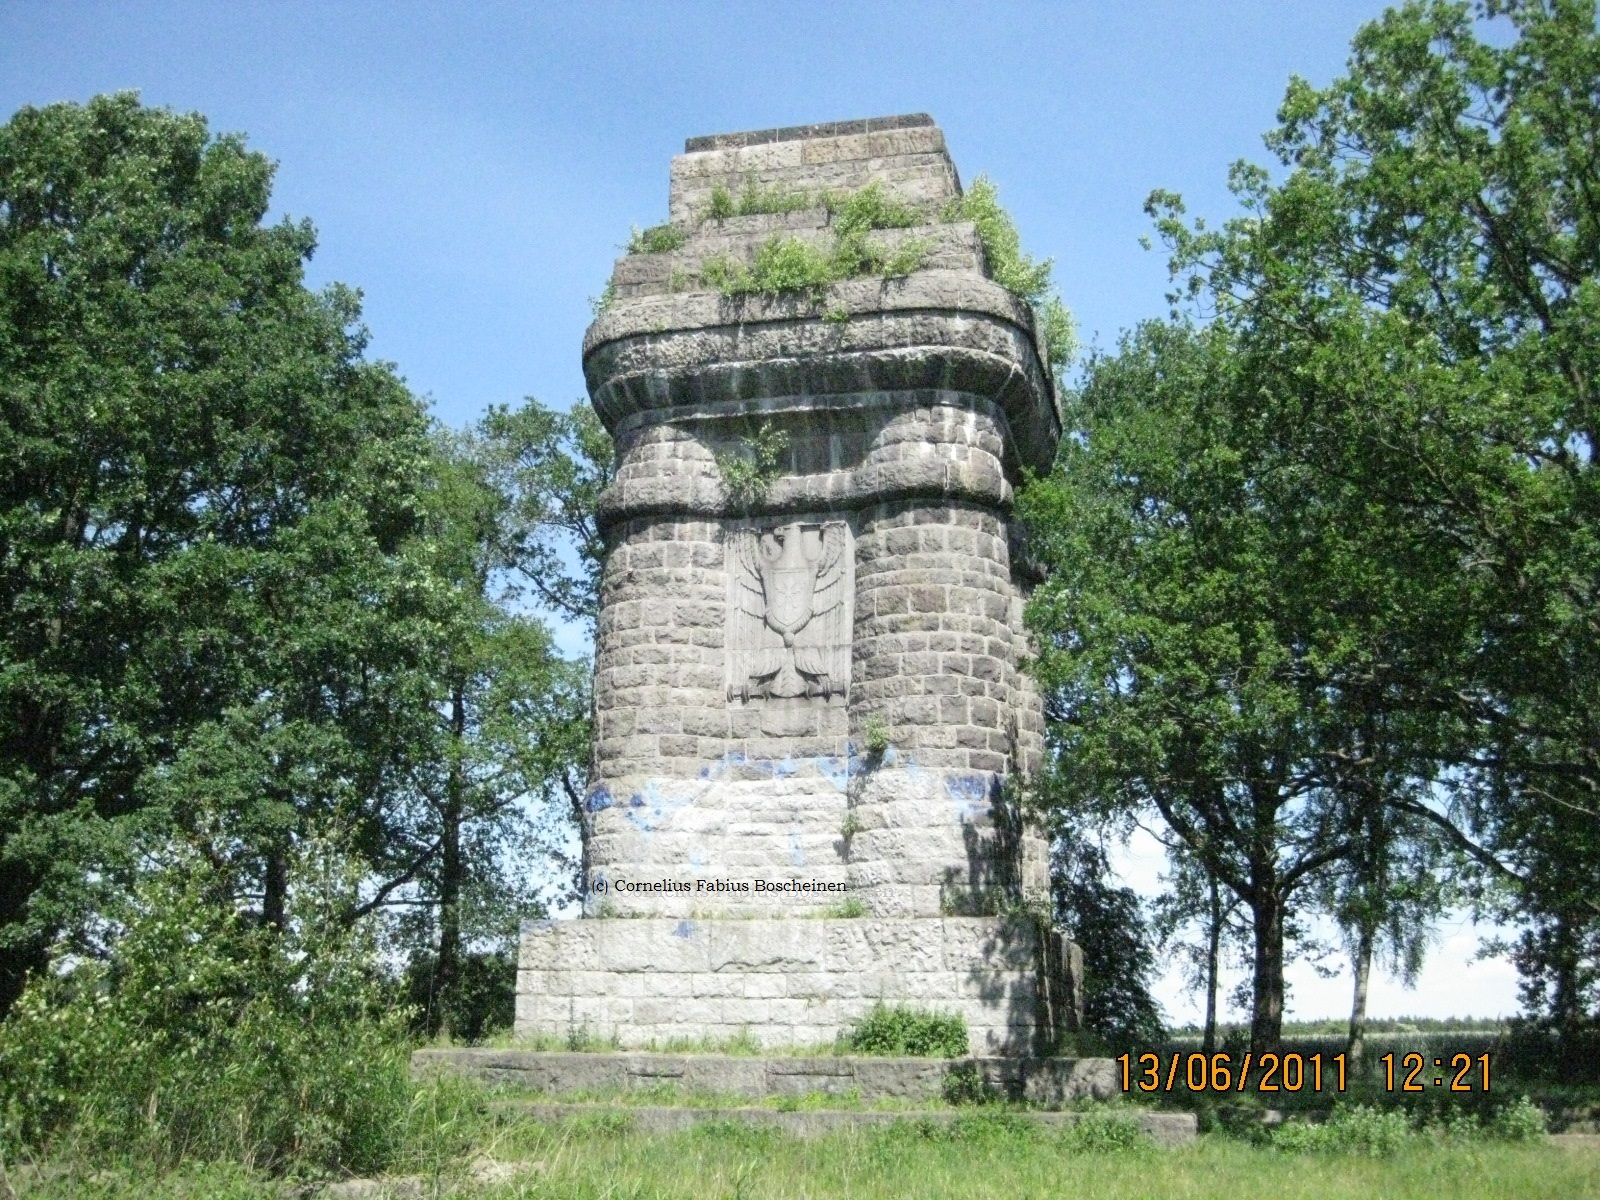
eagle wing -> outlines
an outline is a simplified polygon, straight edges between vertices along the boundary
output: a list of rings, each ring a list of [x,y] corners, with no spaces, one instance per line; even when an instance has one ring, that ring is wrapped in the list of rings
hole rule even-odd
[[[731,578],[726,651],[730,665],[728,685],[729,698],[747,699],[751,681],[775,674],[783,665],[782,639],[766,627],[766,598],[760,570],[760,555],[756,533],[751,529],[731,530],[727,566]]]
[[[849,654],[850,631],[844,628],[845,554],[848,540],[843,523],[836,522],[823,526],[822,545],[817,565],[818,576],[813,591],[811,619],[795,637],[795,668],[808,676],[828,678],[829,686],[842,685],[848,665],[842,656]]]

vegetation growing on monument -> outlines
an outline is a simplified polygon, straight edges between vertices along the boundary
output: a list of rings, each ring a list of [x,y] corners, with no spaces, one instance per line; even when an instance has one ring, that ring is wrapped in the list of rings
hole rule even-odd
[[[700,270],[701,280],[729,296],[802,294],[819,303],[829,287],[842,280],[864,276],[902,277],[920,268],[926,259],[929,245],[922,239],[906,239],[889,251],[868,236],[875,230],[908,228],[925,221],[918,209],[891,199],[877,181],[854,193],[792,194],[806,200],[799,207],[822,207],[830,214],[832,244],[826,246],[788,235],[776,234],[759,246],[753,264],[748,265],[725,256],[703,260]],[[763,209],[759,211],[791,211],[787,209]]]
[[[641,230],[635,226],[631,231],[626,249],[629,254],[667,253],[682,248],[688,237],[682,229],[667,222]]]
[[[1076,326],[1071,314],[1052,285],[1052,260],[1035,260],[1022,251],[1019,232],[1010,216],[999,203],[997,188],[987,176],[979,175],[965,192],[946,206],[944,219],[973,221],[994,280],[1033,307],[1046,361],[1060,383],[1077,350]]]
[[[964,1057],[968,1051],[968,1032],[964,1018],[959,1014],[944,1014],[901,1006],[889,1006],[880,1002],[853,1026],[844,1040],[849,1051],[861,1054],[945,1058]]]
[[[751,265],[727,256],[713,256],[701,262],[697,279],[728,296],[803,295],[820,304],[831,286],[843,280],[865,276],[904,277],[923,267],[932,247],[926,239],[906,238],[889,251],[868,236],[872,231],[911,228],[932,223],[934,216],[915,206],[894,199],[877,180],[856,191],[808,191],[761,186],[752,175],[738,194],[716,185],[707,209],[708,218],[722,220],[746,215],[783,214],[819,207],[829,214],[832,241],[830,246],[778,232],[760,245]],[[1046,361],[1060,380],[1077,350],[1076,324],[1051,282],[1052,262],[1036,260],[1023,253],[1015,224],[999,203],[997,189],[986,176],[979,176],[962,196],[951,201],[937,216],[944,221],[973,221],[994,280],[1032,307]],[[658,253],[682,248],[687,236],[675,226],[666,224],[631,233],[628,253]],[[841,324],[849,320],[847,309],[834,308],[825,318]],[[608,308],[615,294],[608,290],[595,303],[596,314]],[[691,285],[686,274],[674,282],[673,291]]]
[[[773,429],[769,422],[763,422],[758,430],[732,448],[714,453],[714,458],[725,497],[735,510],[746,512],[763,503],[772,485],[782,474],[780,463],[789,446],[788,436],[784,431]]]

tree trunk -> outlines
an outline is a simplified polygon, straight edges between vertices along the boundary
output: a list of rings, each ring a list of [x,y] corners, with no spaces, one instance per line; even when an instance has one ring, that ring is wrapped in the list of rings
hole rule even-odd
[[[1353,1072],[1360,1067],[1363,1058],[1369,981],[1375,937],[1375,932],[1369,925],[1363,924],[1359,931],[1354,957],[1354,990],[1349,1030],[1347,1053],[1350,1068]]]
[[[287,926],[288,852],[285,842],[277,839],[267,850],[264,872],[264,884],[262,914],[263,923],[283,932]]]
[[[1206,975],[1206,1012],[1202,1046],[1203,1052],[1209,1056],[1216,1049],[1216,1036],[1222,916],[1222,905],[1217,882],[1214,877],[1209,880],[1209,922]]]
[[[1284,902],[1274,883],[1269,885],[1257,884],[1252,894],[1253,936],[1253,997],[1251,1035],[1251,1050],[1256,1054],[1277,1050],[1281,1037],[1284,1003]]]
[[[451,692],[451,758],[442,817],[442,838],[439,886],[439,938],[436,962],[435,994],[439,1008],[440,1027],[448,1035],[450,1031],[450,1015],[458,978],[461,943],[460,907],[463,879],[461,835],[465,803],[465,786],[463,758],[466,719],[464,689],[459,683]]]

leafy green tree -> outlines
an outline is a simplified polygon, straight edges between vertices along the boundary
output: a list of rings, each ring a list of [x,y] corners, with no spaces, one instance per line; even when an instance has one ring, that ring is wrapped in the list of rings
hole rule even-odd
[[[1361,828],[1348,781],[1352,724],[1365,716],[1349,692],[1386,618],[1381,589],[1365,592],[1377,607],[1339,609],[1327,603],[1338,587],[1372,588],[1363,563],[1349,561],[1341,534],[1303,509],[1300,471],[1277,456],[1260,425],[1240,415],[1244,360],[1228,328],[1151,323],[1125,339],[1117,355],[1090,359],[1083,387],[1067,399],[1068,439],[1055,473],[1026,492],[1022,509],[1036,553],[1050,573],[1029,606],[1030,624],[1042,636],[1039,664],[1053,740],[1057,804],[1064,810],[1112,817],[1153,812],[1185,857],[1239,901],[1251,916],[1252,1042],[1259,1051],[1280,1040],[1287,947],[1295,942],[1296,918],[1323,874],[1352,853]]]
[[[414,722],[418,652],[427,646],[428,593],[401,552],[414,527],[429,453],[423,412],[387,367],[365,363],[355,294],[337,287],[316,295],[302,281],[315,236],[308,222],[264,225],[273,167],[235,136],[212,138],[202,117],[146,108],[124,94],[18,112],[0,131],[0,1013],[8,1009],[58,933],[76,927],[95,902],[94,891],[125,874],[128,829],[181,816],[185,782],[203,781],[232,805],[228,827],[206,841],[217,856],[252,864],[241,885],[270,924],[285,924],[290,832],[314,810],[343,809],[370,854],[384,838],[391,778],[408,769],[401,728]]]
[[[494,490],[513,499],[504,548],[505,561],[545,610],[566,619],[587,622],[592,630],[599,609],[599,581],[604,559],[604,543],[598,518],[599,495],[611,481],[615,467],[615,450],[610,436],[588,403],[577,401],[567,413],[548,409],[530,396],[520,408],[493,407],[479,429]]]
[[[1226,890],[1216,877],[1207,873],[1178,842],[1167,847],[1172,868],[1167,879],[1169,889],[1155,900],[1152,926],[1162,950],[1176,953],[1185,970],[1192,988],[1205,996],[1205,1013],[1202,1026],[1202,1051],[1208,1055],[1217,1049],[1221,965],[1228,951],[1249,943],[1249,930],[1238,927],[1239,898]],[[1198,943],[1185,941],[1179,935],[1187,926],[1198,925],[1202,939]]]
[[[478,431],[436,435],[438,478],[431,499],[427,536],[436,576],[450,585],[453,600],[436,676],[430,769],[417,773],[417,813],[405,831],[410,869],[390,881],[410,916],[402,922],[414,947],[425,933],[429,951],[414,957],[412,975],[430,1033],[443,1025],[455,1035],[483,1033],[481,1010],[495,983],[508,984],[500,963],[520,917],[575,896],[577,865],[569,853],[571,800],[587,758],[588,695],[585,665],[562,660],[538,617],[517,610],[521,589],[513,569],[532,536],[522,525],[522,496],[501,489],[514,475],[504,469],[503,447]],[[554,891],[538,895],[536,862],[555,865]]]
[[[1083,1028],[1107,1048],[1118,1050],[1154,1046],[1161,1040],[1163,1029],[1160,1009],[1148,989],[1156,974],[1155,952],[1144,904],[1131,888],[1115,886],[1103,847],[1088,830],[1058,820],[1053,830],[1051,872],[1054,920],[1068,931],[1083,953]]]
[[[1216,231],[1186,225],[1176,197],[1153,197],[1186,294],[1213,307],[1248,359],[1248,413],[1304,473],[1307,499],[1343,530],[1353,560],[1387,564],[1393,621],[1367,668],[1369,692],[1412,724],[1406,739],[1435,787],[1429,795],[1391,797],[1390,806],[1434,828],[1484,873],[1484,907],[1530,924],[1518,957],[1530,1001],[1567,1029],[1595,1016],[1600,964],[1600,537],[1595,378],[1600,367],[1600,91],[1600,45],[1594,5],[1586,0],[1490,0],[1480,5],[1408,2],[1359,31],[1346,75],[1322,90],[1294,80],[1269,143],[1289,172],[1278,184],[1259,168],[1236,166],[1233,182],[1248,214]]]

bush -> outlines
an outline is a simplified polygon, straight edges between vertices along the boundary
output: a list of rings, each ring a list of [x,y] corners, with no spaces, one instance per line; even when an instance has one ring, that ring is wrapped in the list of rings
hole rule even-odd
[[[974,1063],[966,1063],[949,1070],[942,1083],[942,1096],[947,1103],[960,1106],[986,1105],[999,1102],[1002,1098],[987,1081]]]
[[[431,953],[420,954],[409,963],[405,975],[405,998],[412,1009],[411,1032],[430,1039],[445,1030],[454,1042],[478,1043],[495,1033],[512,1028],[515,1015],[516,961],[511,952],[465,953],[458,963],[456,983],[450,995],[441,995],[437,986],[437,957]]]
[[[1498,1110],[1490,1121],[1488,1128],[1492,1136],[1509,1141],[1529,1141],[1541,1139],[1546,1134],[1546,1119],[1542,1110],[1524,1094]]]
[[[686,233],[679,227],[666,223],[641,230],[636,227],[631,230],[627,250],[629,254],[647,254],[672,252],[682,247],[687,239]]]
[[[351,894],[332,855],[300,863],[291,928],[283,934],[238,910],[210,865],[195,851],[182,851],[140,884],[116,918],[119,931],[103,960],[63,960],[32,982],[0,1030],[0,1109],[8,1154],[69,1149],[169,1162],[182,1158],[229,1159],[257,1168],[372,1169],[386,1161],[411,1097],[406,1072],[405,1013],[388,1012],[372,944],[339,919]]]
[[[899,1006],[889,1007],[880,1002],[852,1028],[846,1038],[847,1047],[854,1052],[866,1055],[955,1058],[967,1055],[968,1033],[964,1018],[959,1014],[942,1014]]]
[[[1290,1122],[1277,1129],[1272,1137],[1272,1144],[1281,1150],[1302,1153],[1347,1153],[1376,1158],[1387,1157],[1401,1149],[1412,1134],[1404,1113],[1358,1105],[1353,1107],[1336,1109],[1328,1121],[1321,1124]]]

